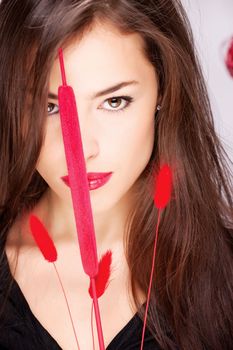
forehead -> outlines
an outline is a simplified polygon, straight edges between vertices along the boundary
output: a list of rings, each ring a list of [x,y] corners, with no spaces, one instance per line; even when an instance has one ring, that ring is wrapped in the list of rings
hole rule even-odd
[[[101,24],[97,23],[79,38],[78,36],[64,49],[64,61],[67,79],[68,84],[74,84],[78,82],[79,86],[82,86],[83,91],[90,89],[90,83],[93,91],[98,90],[100,86],[109,86],[114,81],[132,80],[143,79],[146,75],[153,67],[146,57],[144,50],[144,42],[141,36],[137,33],[127,34],[122,33],[112,25],[108,23]],[[50,76],[50,89],[61,84],[60,69],[58,59],[56,59],[53,66]]]

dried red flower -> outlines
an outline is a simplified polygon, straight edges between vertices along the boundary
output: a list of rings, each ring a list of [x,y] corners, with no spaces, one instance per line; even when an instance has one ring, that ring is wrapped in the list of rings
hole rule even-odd
[[[97,298],[98,298],[102,295],[103,295],[107,287],[108,287],[110,275],[111,271],[110,272],[112,259],[112,254],[111,250],[108,250],[101,258],[99,262],[98,274],[95,278],[96,282],[96,290]],[[93,299],[92,289],[90,284],[89,290],[89,294],[92,299]]]
[[[45,259],[49,261],[49,262],[53,262],[57,260],[57,252],[53,241],[43,224],[37,216],[31,214],[29,220],[31,232],[38,247],[41,251]]]
[[[227,52],[226,59],[226,66],[231,76],[233,77],[233,36],[232,38]]]
[[[158,175],[155,178],[155,179],[154,202],[156,207],[159,209],[162,209],[166,207],[169,202],[171,198],[172,186],[172,173],[170,168],[168,164],[164,164],[159,171]]]

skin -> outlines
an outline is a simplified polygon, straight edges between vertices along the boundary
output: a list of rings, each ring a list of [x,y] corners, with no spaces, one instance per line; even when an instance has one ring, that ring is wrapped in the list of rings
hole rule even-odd
[[[134,185],[148,163],[152,152],[154,139],[154,116],[157,104],[158,88],[157,79],[154,68],[144,55],[142,38],[137,34],[123,35],[108,23],[96,24],[79,40],[78,38],[63,51],[67,81],[73,88],[78,108],[80,126],[87,172],[113,172],[110,181],[102,187],[90,192],[90,196],[97,243],[98,255],[102,255],[108,249],[112,250],[112,264],[111,281],[104,295],[99,301],[102,324],[106,347],[114,337],[128,322],[136,312],[132,307],[128,293],[129,272],[123,249],[123,233],[127,214],[134,204],[132,196]],[[90,320],[91,300],[88,294],[89,281],[83,271],[77,243],[77,237],[70,191],[60,178],[67,175],[67,171],[57,99],[49,98],[45,138],[37,164],[37,170],[49,185],[49,189],[33,209],[33,213],[41,219],[53,238],[59,257],[56,264],[69,300],[74,322],[77,326],[80,349],[92,349],[92,339],[90,331]],[[6,248],[10,268],[13,274],[14,266],[11,254],[15,252],[15,246],[20,247],[15,277],[34,315],[60,345],[64,349],[76,348],[75,342],[65,303],[52,265],[43,259],[29,232],[27,213],[23,218],[15,222],[9,233]],[[56,60],[52,68],[49,87],[50,92],[56,94],[61,81],[59,62]],[[127,81],[137,81],[137,83],[126,86],[117,91],[95,98],[91,96],[116,84]],[[123,109],[127,103],[124,99],[111,100],[120,96],[132,96],[133,102]],[[20,231],[20,245],[14,243],[14,239]],[[145,295],[138,291],[141,301],[145,303]],[[114,316],[109,318],[109,309]],[[114,112],[115,108],[123,111]]]
[[[157,103],[157,80],[154,68],[144,55],[142,47],[143,42],[139,34],[121,35],[111,24],[96,24],[81,40],[77,40],[64,50],[64,58],[67,81],[74,91],[77,105],[87,172],[114,172],[110,180],[104,187],[90,191],[90,195],[97,241],[100,245],[104,243],[122,239],[122,233],[126,217],[133,204],[132,195],[133,186],[149,161],[152,151],[154,139],[154,114]],[[57,99],[48,99],[48,117],[46,123],[46,132],[44,144],[37,165],[37,170],[49,185],[49,190],[44,199],[49,212],[46,210],[48,217],[44,217],[55,237],[71,238],[76,236],[70,190],[59,177],[68,175],[61,130],[58,103]],[[57,94],[58,88],[61,83],[59,61],[56,60],[51,71],[49,89],[51,93]],[[115,91],[93,99],[94,94],[120,83],[131,81],[136,82]],[[112,99],[120,96],[131,96],[134,100],[130,103],[123,99]]]

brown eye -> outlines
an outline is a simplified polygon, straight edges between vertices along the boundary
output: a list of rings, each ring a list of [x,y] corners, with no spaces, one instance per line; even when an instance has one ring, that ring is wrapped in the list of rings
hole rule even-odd
[[[99,109],[103,109],[103,111],[112,112],[118,112],[122,111],[123,112],[130,104],[133,100],[134,99],[130,96],[116,96],[118,97],[113,97],[108,99],[104,101]]]
[[[110,106],[114,108],[114,109],[120,106],[122,101],[122,98],[118,97],[115,97],[108,100],[109,101],[109,105],[112,105]]]
[[[58,105],[57,105],[53,103],[49,102],[48,104],[48,108],[47,111],[48,115],[58,114],[57,113],[59,112],[59,108]]]

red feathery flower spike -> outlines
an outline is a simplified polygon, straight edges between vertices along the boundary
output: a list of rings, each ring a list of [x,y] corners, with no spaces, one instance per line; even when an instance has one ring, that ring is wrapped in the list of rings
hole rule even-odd
[[[148,310],[149,306],[150,296],[152,286],[156,254],[158,237],[158,232],[160,220],[161,209],[166,207],[171,198],[172,186],[172,173],[169,165],[165,164],[160,168],[158,175],[155,178],[155,182],[154,201],[155,205],[158,209],[158,219],[156,227],[156,231],[154,245],[151,273],[147,297],[146,307],[143,326],[142,336],[140,350],[143,350],[145,332]]]
[[[170,167],[166,164],[164,164],[161,168],[155,181],[154,201],[155,205],[158,209],[162,209],[166,207],[171,198],[172,186],[172,173]]]
[[[30,225],[31,232],[35,240],[37,245],[41,251],[45,259],[49,261],[49,262],[53,262],[57,260],[57,252],[54,243],[46,229],[40,220],[34,215],[30,215],[29,221]]]
[[[99,262],[99,266],[98,270],[99,270],[98,274],[95,278],[96,284],[96,290],[97,298],[98,298],[103,295],[105,291],[109,284],[110,271],[112,259],[112,253],[109,249],[101,258]],[[90,283],[89,291],[88,289],[91,298],[93,299],[93,295],[91,285]]]
[[[98,265],[96,241],[92,211],[89,190],[87,175],[80,128],[79,119],[74,92],[71,86],[67,85],[66,80],[63,56],[63,52],[61,48],[59,50],[59,59],[63,85],[59,86],[58,93],[58,97],[60,112],[60,116],[65,153],[67,164],[70,186],[73,205],[81,258],[84,270],[86,274],[93,278],[98,274]]]
[[[74,92],[71,86],[67,86],[62,49],[60,47],[59,52],[59,57],[62,79],[62,84],[58,90],[58,96],[60,111],[60,117],[66,158],[70,185],[72,199],[81,258],[84,271],[90,278],[95,312],[98,337],[100,350],[105,350],[98,300],[96,293],[96,287],[95,278],[98,274],[98,265],[96,241],[92,211],[89,190],[87,175],[80,128],[79,119]]]
[[[54,268],[61,286],[62,290],[66,303],[74,334],[78,349],[79,350],[80,350],[79,344],[71,313],[71,311],[69,305],[63,285],[58,271],[56,267],[55,262],[57,259],[57,252],[54,243],[46,229],[43,224],[35,215],[31,214],[29,218],[29,223],[31,231],[37,245],[41,251],[45,259],[53,263]]]

